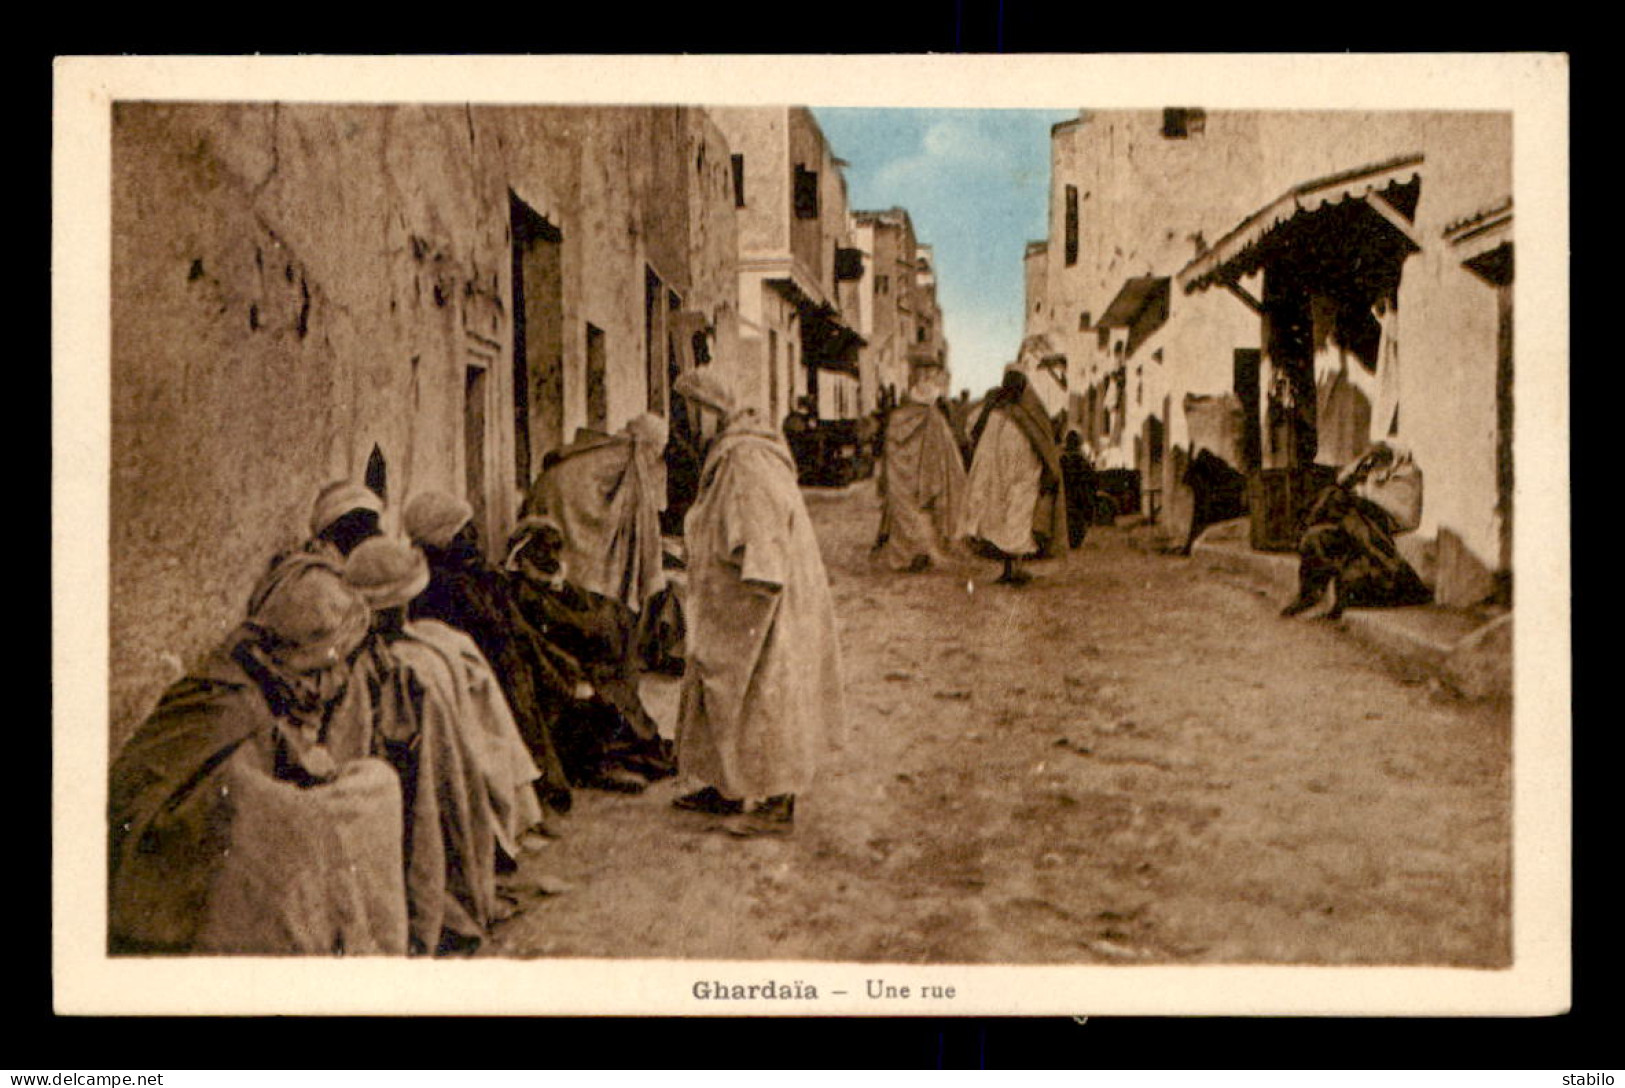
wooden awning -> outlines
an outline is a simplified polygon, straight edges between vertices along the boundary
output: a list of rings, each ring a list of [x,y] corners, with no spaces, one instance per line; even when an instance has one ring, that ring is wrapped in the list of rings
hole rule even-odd
[[[1412,224],[1422,176],[1423,154],[1412,154],[1301,183],[1248,217],[1178,273],[1176,279],[1186,294],[1216,285],[1228,286],[1262,266],[1269,245],[1306,219],[1351,200],[1363,201],[1414,248],[1421,249]]]

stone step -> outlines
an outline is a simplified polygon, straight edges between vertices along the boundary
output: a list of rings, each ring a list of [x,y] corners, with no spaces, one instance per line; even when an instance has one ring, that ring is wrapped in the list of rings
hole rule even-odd
[[[1341,628],[1368,646],[1434,673],[1463,693],[1475,698],[1509,697],[1511,689],[1512,614],[1492,615],[1431,605],[1398,608],[1346,610],[1340,622]],[[1246,518],[1210,527],[1191,547],[1192,557],[1224,571],[1242,575],[1278,591],[1283,605],[1297,589],[1298,557],[1292,553],[1259,552],[1250,549]]]

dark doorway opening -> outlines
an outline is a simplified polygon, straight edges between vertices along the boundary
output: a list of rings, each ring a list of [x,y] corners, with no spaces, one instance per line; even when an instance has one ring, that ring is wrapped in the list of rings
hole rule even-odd
[[[465,495],[473,510],[473,523],[484,533],[488,533],[486,488],[487,370],[480,366],[467,366],[465,373],[464,435],[465,479]]]
[[[662,279],[646,266],[644,311],[645,323],[646,404],[649,411],[666,416],[668,412],[665,381],[666,325],[662,303],[664,294]]]
[[[601,431],[607,430],[607,362],[604,331],[589,323],[586,327],[586,379],[587,423],[590,428]]]
[[[563,445],[563,365],[562,232],[510,191],[513,300],[513,399],[516,484],[522,489],[530,486],[534,467],[546,453]]]
[[[1233,390],[1242,408],[1241,449],[1241,471],[1250,473],[1261,467],[1262,432],[1260,395],[1261,352],[1257,349],[1235,349],[1233,353]]]

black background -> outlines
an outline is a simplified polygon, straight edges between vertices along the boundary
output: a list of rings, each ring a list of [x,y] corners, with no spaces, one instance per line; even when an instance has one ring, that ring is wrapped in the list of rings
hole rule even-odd
[[[1558,1068],[1579,1071],[1619,1066],[1617,935],[1621,913],[1615,743],[1621,709],[1596,697],[1595,658],[1616,639],[1598,625],[1617,593],[1597,554],[1611,511],[1609,424],[1593,417],[1611,400],[1600,389],[1620,352],[1595,342],[1580,319],[1573,329],[1573,420],[1575,723],[1574,1012],[1545,1018],[1215,1018],[849,1019],[569,1019],[64,1018],[52,1014],[50,970],[50,686],[30,682],[50,675],[49,533],[17,533],[43,550],[13,561],[4,600],[38,606],[45,623],[18,622],[33,609],[13,610],[12,682],[31,698],[8,706],[6,864],[8,1012],[0,1038],[0,1067],[21,1070],[239,1068],[740,1068]],[[950,0],[910,6],[802,4],[616,9],[598,26],[594,7],[489,9],[479,21],[488,38],[477,47],[450,39],[446,9],[383,8],[345,28],[326,10],[290,6],[199,9],[179,35],[148,7],[106,12],[75,7],[34,14],[72,26],[44,48],[8,56],[11,74],[28,85],[12,118],[11,178],[39,189],[12,203],[14,242],[31,233],[48,268],[51,60],[58,53],[581,53],[1393,51],[1431,33],[1421,51],[1562,51],[1571,55],[1574,169],[1571,202],[1590,231],[1570,231],[1577,255],[1614,246],[1618,196],[1599,185],[1617,144],[1618,114],[1607,78],[1618,58],[1574,47],[1588,38],[1532,9],[1449,9],[1439,28],[1419,32],[1414,12],[1341,4],[1323,11],[1229,6],[1202,11],[1199,22],[1171,7]],[[49,374],[21,345],[14,359],[11,440],[26,434],[17,490],[50,502]],[[1584,263],[1574,269],[1572,315],[1582,318],[1618,307],[1617,301],[1589,297],[1614,287],[1615,276],[1586,276]],[[49,356],[49,279],[38,275],[12,311],[38,313],[39,352]],[[59,684],[100,681],[64,675]]]

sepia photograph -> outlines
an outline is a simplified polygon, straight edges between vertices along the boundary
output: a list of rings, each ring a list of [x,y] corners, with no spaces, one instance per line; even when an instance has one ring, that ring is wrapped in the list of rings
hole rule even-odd
[[[57,393],[54,523],[94,527],[55,559],[56,664],[92,677],[56,703],[56,981],[60,1012],[660,1012],[694,1016],[1060,1013],[1552,1013],[1568,1007],[1567,98],[1562,58],[1534,54],[1460,57],[70,58],[58,62],[53,378]]]

